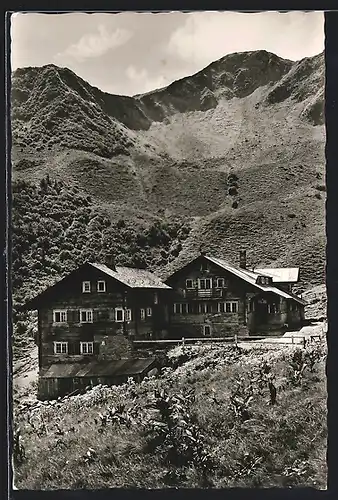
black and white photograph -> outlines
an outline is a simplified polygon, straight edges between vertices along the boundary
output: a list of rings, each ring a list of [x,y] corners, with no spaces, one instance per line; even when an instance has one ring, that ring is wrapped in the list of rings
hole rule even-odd
[[[10,19],[11,234],[12,360],[13,441],[12,446],[13,488],[19,490],[298,488],[327,489],[327,384],[325,369],[327,356],[325,86],[324,11],[206,11],[130,12],[14,12]]]

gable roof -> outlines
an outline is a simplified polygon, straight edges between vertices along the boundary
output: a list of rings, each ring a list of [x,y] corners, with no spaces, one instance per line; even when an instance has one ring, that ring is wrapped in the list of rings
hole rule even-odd
[[[86,263],[69,273],[64,277],[35,296],[26,302],[21,309],[24,310],[37,307],[39,300],[45,298],[63,282],[67,279],[74,273],[87,266],[94,268],[102,272],[107,276],[116,280],[126,287],[134,289],[165,289],[169,290],[172,288],[166,284],[156,275],[148,271],[143,269],[123,267],[122,266],[118,267],[114,270],[103,264],[97,263]]]
[[[103,264],[97,263],[89,263],[89,265],[103,272],[108,276],[113,278],[125,285],[131,288],[150,288],[169,289],[171,288],[162,281],[159,277],[152,273],[144,269],[132,268],[121,266],[117,266],[115,271]]]
[[[293,267],[295,268],[258,268],[254,269],[254,272],[260,274],[272,277],[274,283],[297,283],[299,280],[299,268]]]
[[[207,255],[202,256],[210,262],[215,264],[225,270],[245,281],[255,287],[265,292],[270,292],[280,296],[287,299],[294,300],[303,305],[307,305],[305,301],[293,293],[287,292],[271,285],[256,284],[257,277],[263,274],[252,271],[234,266],[226,261],[222,259]],[[194,258],[187,264],[181,268],[181,269],[198,259]],[[177,271],[166,280],[169,280]]]

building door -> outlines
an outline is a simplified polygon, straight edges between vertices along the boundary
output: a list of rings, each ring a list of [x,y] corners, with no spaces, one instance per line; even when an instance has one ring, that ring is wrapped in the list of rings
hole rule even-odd
[[[202,331],[204,336],[210,336],[208,337],[212,336],[212,330],[211,325],[203,325],[202,327]]]
[[[58,380],[59,390],[59,392],[58,390],[60,396],[63,396],[72,392],[73,392],[73,379],[71,378],[59,378]]]
[[[255,308],[255,323],[256,327],[260,325],[266,325],[268,321],[268,305],[266,300],[264,299],[259,299],[256,301]]]

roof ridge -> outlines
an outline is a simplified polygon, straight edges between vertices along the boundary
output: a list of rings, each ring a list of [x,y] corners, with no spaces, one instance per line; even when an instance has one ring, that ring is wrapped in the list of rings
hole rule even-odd
[[[257,284],[255,279],[254,281],[255,276],[250,276],[249,273],[259,276],[259,274],[254,272],[249,272],[245,269],[235,266],[222,259],[206,255],[204,256],[212,261],[217,264],[217,260],[222,266],[222,260],[224,263],[224,267],[226,266],[231,269],[226,269],[231,272],[231,270],[235,271],[239,278],[248,278],[245,280],[254,286],[264,291],[270,291],[275,294],[296,300],[299,302],[306,304],[306,302],[302,299],[296,295],[289,292],[284,291],[273,285],[265,285]]]

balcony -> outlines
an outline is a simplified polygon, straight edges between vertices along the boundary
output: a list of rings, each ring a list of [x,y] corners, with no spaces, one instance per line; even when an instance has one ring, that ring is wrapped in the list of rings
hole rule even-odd
[[[218,299],[223,297],[226,290],[222,289],[184,289],[183,292],[184,297],[191,299],[196,299],[200,298],[201,299],[218,298]]]

